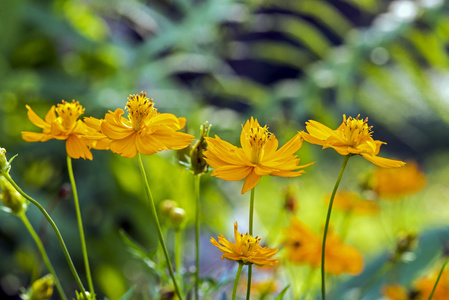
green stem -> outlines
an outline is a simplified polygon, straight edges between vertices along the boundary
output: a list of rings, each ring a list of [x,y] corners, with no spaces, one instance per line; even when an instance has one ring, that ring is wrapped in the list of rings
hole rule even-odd
[[[449,258],[448,257],[442,266],[439,273],[434,286],[430,295],[429,296],[428,300],[431,300],[433,296],[436,289],[438,283],[443,272],[445,267],[448,263],[449,262]]]
[[[195,261],[196,265],[195,272],[195,300],[199,300],[199,282],[200,260],[200,256],[199,251],[200,245],[199,241],[200,229],[200,180],[201,174],[197,174],[199,175],[194,175],[195,181],[195,198],[196,202],[195,223]]]
[[[19,213],[18,215],[28,230],[35,242],[37,246],[48,269],[52,275],[55,281],[55,285],[58,292],[62,300],[67,300],[67,297],[64,292],[61,285],[59,280],[46,252],[46,251],[39,237],[30,223],[25,213],[23,212]]]
[[[334,199],[343,174],[348,161],[351,156],[352,155],[345,155],[343,163],[340,172],[331,195],[330,201],[327,214],[324,230],[322,246],[321,261],[321,284],[322,300],[326,300],[325,283],[325,251],[326,241],[330,220],[332,209]]]
[[[170,275],[172,279],[174,285],[175,291],[179,299],[182,300],[182,298],[175,276],[169,256],[163,236],[159,221],[158,219],[155,205],[147,179],[144,167],[142,161],[141,155],[142,154],[138,153],[138,162],[142,178],[146,191],[147,196],[149,203],[150,208],[157,231],[159,240],[163,250],[169,270]]]
[[[31,202],[40,210],[52,227],[56,235],[69,265],[69,267],[75,279],[80,290],[85,297],[85,299],[89,299],[82,283],[75,268],[72,260],[66,246],[61,234],[58,228],[50,216],[42,206],[38,202],[28,195],[22,191],[22,190],[14,181],[7,172],[2,174],[13,186],[21,195]]]
[[[175,232],[175,244],[174,242],[175,250],[175,266],[177,278],[178,281],[181,282],[181,268],[182,264],[181,245],[181,229],[176,229]]]
[[[236,298],[238,284],[242,269],[244,264],[243,263],[239,263],[239,265],[236,276],[234,283],[233,291],[232,296],[232,300],[235,300]]]
[[[255,190],[255,186],[251,191],[250,201],[249,218],[249,234],[253,236],[253,224],[254,208]],[[246,299],[249,300],[250,298],[251,289],[252,271],[252,264],[248,264],[248,273],[247,292]]]
[[[74,201],[76,212],[77,219],[80,238],[82,249],[84,264],[90,292],[92,299],[95,299],[95,295],[92,278],[89,263],[86,244],[85,239],[82,220],[77,190],[72,167],[71,157],[67,154],[67,160],[68,172],[71,184]]]

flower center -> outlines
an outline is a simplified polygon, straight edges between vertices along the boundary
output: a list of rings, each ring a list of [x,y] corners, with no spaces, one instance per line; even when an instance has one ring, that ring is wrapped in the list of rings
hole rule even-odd
[[[80,105],[78,101],[72,100],[72,102],[67,102],[63,100],[62,99],[62,103],[57,105],[56,109],[55,109],[58,115],[62,120],[62,125],[63,125],[65,129],[70,130],[74,127],[79,116],[80,116],[84,113],[85,109]]]
[[[254,250],[254,248],[258,245],[260,240],[261,240],[258,236],[254,237],[246,233],[245,235],[241,234],[240,234],[242,239],[241,242],[241,249],[244,255],[246,255],[250,252]]]
[[[367,121],[368,123],[368,118],[364,119],[365,120],[360,119],[360,114],[355,119],[350,116],[347,120],[344,114],[344,122],[345,126],[344,131],[345,136],[349,145],[355,146],[362,139],[366,137],[370,137],[372,132],[371,131],[372,126],[368,126]]]
[[[141,91],[140,95],[132,95],[128,98],[128,102],[126,106],[129,112],[128,117],[132,124],[133,130],[138,131],[141,127],[141,125],[145,123],[145,121],[153,116],[157,111],[154,107],[153,99],[146,98],[146,93],[142,92]]]
[[[250,128],[249,132],[247,132],[246,136],[249,143],[251,147],[251,162],[255,164],[259,164],[262,157],[263,157],[265,145],[268,139],[271,134],[268,130],[267,126],[262,127],[258,124],[255,126]]]

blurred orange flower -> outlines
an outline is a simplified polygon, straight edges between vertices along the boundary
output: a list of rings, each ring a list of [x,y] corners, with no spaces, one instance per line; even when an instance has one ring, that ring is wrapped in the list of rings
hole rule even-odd
[[[26,105],[28,112],[28,117],[31,122],[42,129],[42,133],[28,132],[22,132],[22,138],[28,142],[47,141],[51,139],[66,140],[66,151],[69,156],[76,159],[81,158],[92,160],[91,148],[98,149],[108,149],[109,140],[99,131],[87,126],[83,121],[78,119],[83,114],[85,109],[80,105],[78,101],[67,102],[62,99],[62,103],[58,104],[57,107],[52,106],[45,116],[45,120],[43,120],[32,110],[30,106]]]
[[[366,200],[361,198],[359,194],[355,192],[345,191],[341,191],[336,194],[334,200],[333,204],[333,208],[339,210],[346,212],[350,212],[361,215],[370,215],[377,213],[379,209],[377,202],[370,200]],[[324,201],[329,204],[330,195],[327,195]]]
[[[238,224],[235,221],[234,226],[234,231],[235,243],[229,242],[221,233],[218,237],[218,242],[213,238],[211,238],[210,242],[224,253],[221,258],[223,259],[234,260],[246,264],[255,264],[259,266],[271,266],[277,263],[278,259],[269,259],[278,252],[278,248],[273,248],[261,247],[259,243],[261,239],[258,236],[254,237],[248,234],[249,233],[243,234],[239,233],[237,229]]]
[[[388,199],[396,199],[413,194],[423,189],[426,184],[426,177],[419,169],[417,163],[411,162],[402,168],[388,169],[376,168],[373,173],[371,180],[372,189],[376,192],[378,196]]]
[[[386,299],[391,300],[411,300],[409,297],[405,288],[399,285],[389,285],[382,288],[382,294]]]
[[[314,144],[321,145],[325,148],[334,148],[340,155],[360,155],[369,161],[380,167],[387,168],[400,167],[406,164],[404,162],[380,157],[377,156],[381,146],[384,142],[377,140],[373,140],[371,128],[367,125],[368,119],[363,120],[358,117],[355,119],[351,117],[347,118],[343,114],[343,122],[335,131],[326,126],[316,121],[310,120],[306,124],[307,133],[301,130],[302,137],[308,142]]]
[[[422,299],[428,299],[434,286],[439,273],[439,269],[436,273],[429,277],[425,277],[417,280],[415,284],[415,288],[420,292],[419,294]],[[449,299],[449,271],[443,271],[438,283],[435,291],[432,298],[434,300],[445,300]]]
[[[159,151],[171,149],[179,150],[189,146],[194,137],[191,135],[177,131],[184,128],[186,122],[185,118],[177,118],[175,115],[167,113],[158,113],[154,106],[153,99],[148,99],[142,91],[140,95],[130,95],[126,107],[128,111],[128,118],[123,118],[124,111],[117,108],[114,112],[110,111],[105,115],[105,119],[100,121],[93,118],[87,121],[91,125],[95,128],[99,124],[101,130],[106,136],[112,140],[110,144],[110,150],[115,153],[119,153],[122,157],[132,158],[138,153],[149,155],[153,154]]]
[[[299,160],[294,153],[299,150],[302,145],[302,139],[299,133],[296,135],[282,147],[278,149],[278,141],[274,135],[269,132],[267,126],[261,127],[256,119],[250,118],[243,127],[240,138],[241,149],[221,139],[217,136],[214,138],[206,137],[209,146],[209,150],[203,153],[208,164],[214,168],[212,175],[225,180],[234,181],[245,179],[241,192],[243,194],[255,187],[263,175],[271,175],[285,177],[296,177],[302,175],[305,171],[303,170],[295,171],[313,164],[298,166]]]
[[[285,233],[286,238],[284,244],[287,251],[287,257],[292,263],[299,264],[308,264],[313,267],[319,267],[321,264],[322,238],[314,233],[307,225],[300,221],[297,217],[293,217],[288,228],[286,228]],[[326,244],[325,263],[325,272],[338,275],[344,273],[357,274],[363,269],[363,260],[361,254],[353,247],[343,244],[341,240],[336,233],[329,231]]]

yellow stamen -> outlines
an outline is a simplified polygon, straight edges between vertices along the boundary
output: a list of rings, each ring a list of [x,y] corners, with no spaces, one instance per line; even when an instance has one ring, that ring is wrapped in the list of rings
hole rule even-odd
[[[135,131],[137,131],[142,127],[140,126],[146,122],[144,121],[148,119],[158,111],[154,107],[153,99],[146,98],[146,93],[142,92],[141,91],[140,95],[132,95],[128,98],[128,102],[126,106],[129,112],[129,119],[132,123],[132,126]]]
[[[361,139],[365,137],[370,137],[372,133],[371,130],[372,126],[369,127],[367,123],[368,123],[368,117],[364,120],[360,119],[360,115],[358,115],[356,119],[349,117],[347,120],[345,114],[344,117],[344,122],[345,126],[344,131],[345,136],[348,142],[348,144],[355,146],[360,140]]]
[[[251,147],[251,162],[255,164],[259,164],[262,157],[263,157],[265,145],[268,139],[271,134],[268,130],[267,126],[262,127],[257,124],[253,127],[250,127],[250,131],[246,135]]]
[[[62,103],[57,105],[56,109],[55,109],[58,115],[62,120],[62,124],[65,128],[69,130],[73,128],[75,125],[78,118],[84,113],[85,109],[80,105],[78,101],[72,100],[72,102],[67,102],[63,100],[62,99]]]

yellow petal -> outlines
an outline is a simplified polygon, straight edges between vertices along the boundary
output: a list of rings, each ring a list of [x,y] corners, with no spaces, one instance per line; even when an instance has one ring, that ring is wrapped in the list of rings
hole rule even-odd
[[[91,160],[93,159],[91,151],[90,151],[85,143],[80,139],[74,135],[70,135],[66,141],[66,148],[67,154],[71,157],[75,159],[82,158]]]
[[[51,135],[42,133],[26,132],[22,132],[22,139],[28,142],[35,142],[39,141],[43,142],[53,138]]]
[[[30,121],[35,125],[41,128],[43,128],[48,126],[50,125],[43,120],[32,110],[30,106],[26,105],[26,107],[28,110],[27,114]],[[54,110],[54,105],[53,108]]]
[[[405,165],[405,162],[385,158],[371,155],[363,153],[361,153],[362,156],[369,161],[380,167],[385,168],[394,168],[401,167]]]
[[[244,182],[244,184],[241,191],[241,194],[243,194],[255,187],[259,181],[261,177],[262,176],[258,175],[252,170],[248,176],[246,178]]]
[[[110,149],[112,152],[121,154],[122,157],[130,158],[134,157],[137,153],[137,149],[135,144],[136,134],[132,134],[127,137],[123,139],[117,140],[113,140],[110,144]]]
[[[240,180],[248,176],[251,172],[253,168],[248,166],[236,165],[223,165],[213,170],[211,175],[226,180],[231,181],[235,181]]]

